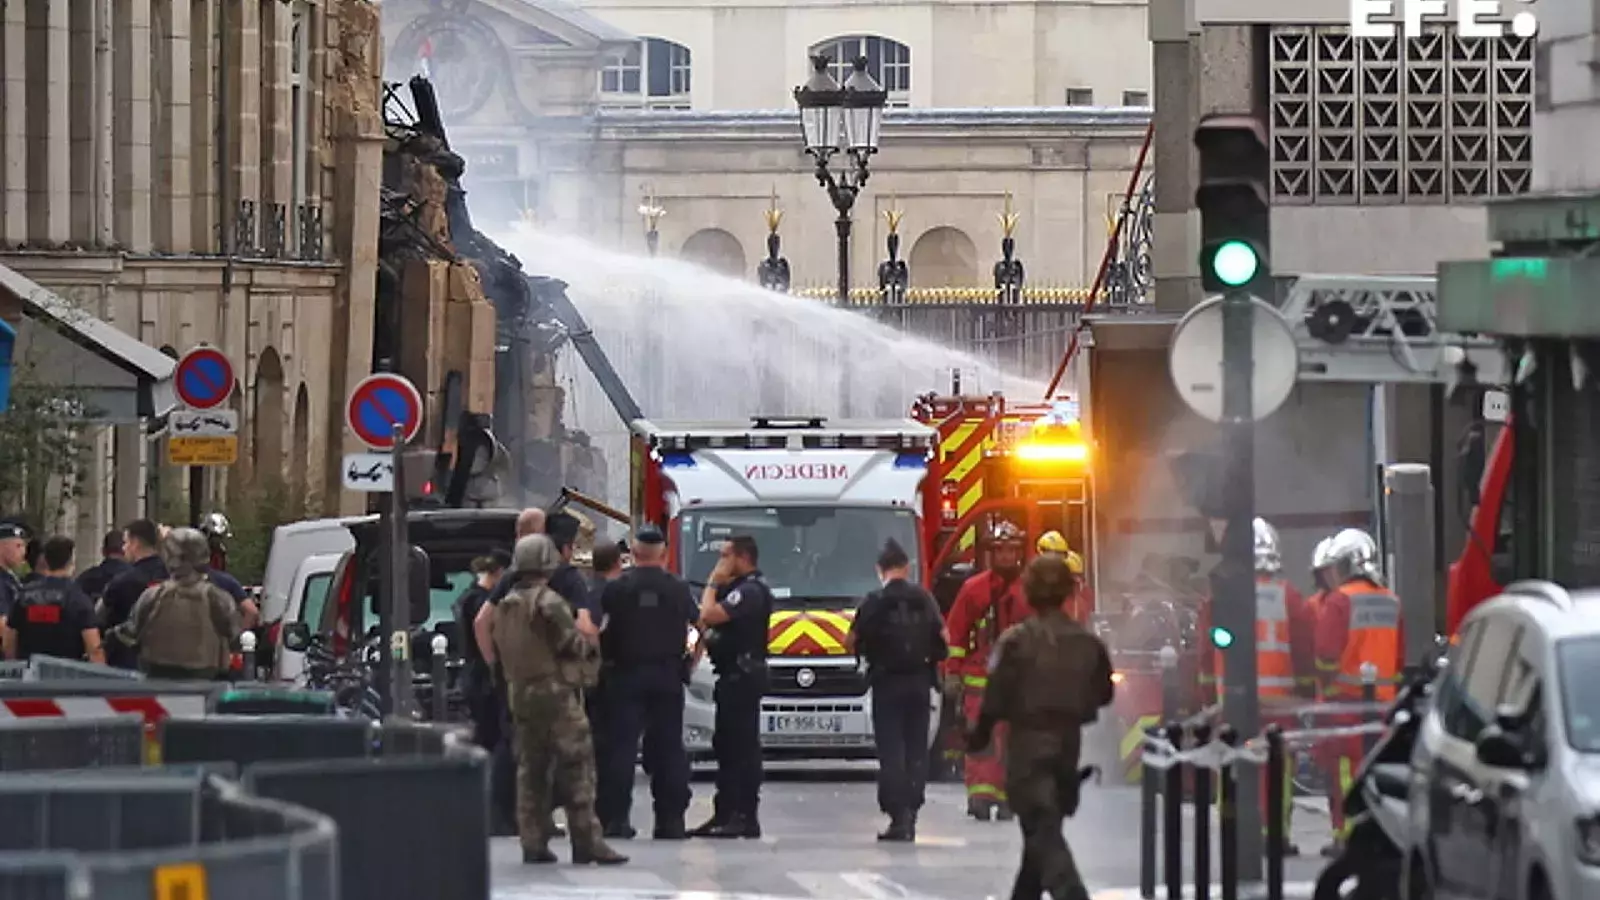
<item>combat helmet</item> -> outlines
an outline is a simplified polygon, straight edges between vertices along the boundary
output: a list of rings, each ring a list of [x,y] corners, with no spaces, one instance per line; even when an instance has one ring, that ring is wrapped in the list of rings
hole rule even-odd
[[[162,558],[173,577],[181,577],[195,573],[208,564],[210,557],[210,547],[206,535],[197,529],[189,527],[171,528],[162,540]]]
[[[552,573],[562,562],[561,556],[551,538],[543,533],[521,537],[515,544],[512,555],[512,571],[519,576],[546,576]]]

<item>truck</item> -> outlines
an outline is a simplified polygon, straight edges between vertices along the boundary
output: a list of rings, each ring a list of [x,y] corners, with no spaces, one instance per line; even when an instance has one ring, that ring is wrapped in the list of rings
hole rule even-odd
[[[832,421],[819,417],[754,417],[748,422],[669,422],[638,418],[630,423],[630,516],[635,527],[655,526],[667,536],[670,569],[700,587],[715,565],[722,541],[742,533],[756,539],[760,568],[776,599],[768,630],[770,686],[761,707],[762,746],[772,756],[854,758],[874,755],[871,698],[861,661],[845,648],[857,603],[878,586],[875,557],[889,538],[903,545],[918,572],[924,540],[923,491],[937,434],[914,420]],[[712,671],[704,660],[691,674],[686,696],[685,741],[692,755],[708,753],[713,729]],[[930,718],[937,719],[939,692],[929,689]]]

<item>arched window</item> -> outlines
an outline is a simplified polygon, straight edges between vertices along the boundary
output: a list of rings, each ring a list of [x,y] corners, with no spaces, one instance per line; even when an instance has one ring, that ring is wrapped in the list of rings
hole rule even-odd
[[[865,56],[867,60],[867,72],[889,93],[888,105],[892,107],[909,107],[911,84],[911,52],[908,46],[888,38],[876,36],[843,36],[820,42],[811,48],[810,55],[825,55],[833,60],[833,76],[842,83],[853,70],[855,59]]]
[[[690,109],[691,75],[692,70],[691,51],[684,45],[658,38],[644,38],[624,52],[614,57],[603,66],[600,73],[601,105],[607,108]]]

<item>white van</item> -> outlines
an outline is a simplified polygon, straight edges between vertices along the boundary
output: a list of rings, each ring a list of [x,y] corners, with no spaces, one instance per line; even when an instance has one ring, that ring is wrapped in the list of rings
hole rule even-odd
[[[261,621],[270,627],[282,620],[288,608],[294,579],[302,561],[314,555],[330,554],[336,556],[354,548],[356,542],[349,529],[349,525],[378,519],[375,514],[301,521],[278,526],[274,530],[263,575],[261,606]]]
[[[306,623],[314,632],[321,620],[330,594],[335,572],[343,554],[315,554],[304,559],[295,572],[288,593],[289,603],[281,621],[285,623]],[[273,630],[274,646],[272,680],[297,682],[304,672],[304,652],[291,650],[283,646],[282,627]]]

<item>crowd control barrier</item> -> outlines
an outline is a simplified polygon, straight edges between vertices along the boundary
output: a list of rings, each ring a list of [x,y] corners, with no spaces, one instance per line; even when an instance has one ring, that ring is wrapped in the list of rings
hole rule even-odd
[[[0,773],[62,769],[76,769],[142,765],[145,753],[145,728],[143,716],[128,712],[102,719],[72,720],[62,718],[0,719]]]
[[[0,896],[10,900],[170,900],[174,898],[279,898],[299,900],[339,900],[337,832],[329,817],[277,801],[247,795],[236,785],[199,773],[178,774],[153,770],[144,773],[110,772],[0,777]]]
[[[406,722],[376,723],[325,717],[248,717],[214,716],[202,719],[167,719],[162,726],[162,757],[169,763],[232,760],[239,763],[241,782],[250,793],[308,808],[329,816],[338,827],[342,896],[347,900],[481,900],[489,894],[488,756],[449,729]]]

